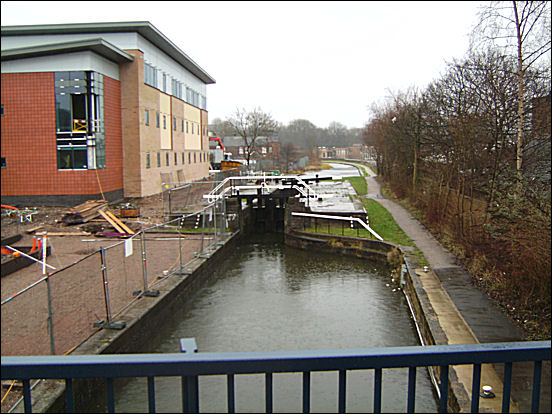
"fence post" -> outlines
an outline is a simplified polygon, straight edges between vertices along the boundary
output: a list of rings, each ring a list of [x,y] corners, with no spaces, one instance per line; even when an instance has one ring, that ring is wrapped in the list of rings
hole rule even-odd
[[[105,248],[101,247],[100,249],[101,267],[103,284],[104,292],[104,296],[106,311],[106,321],[103,325],[104,328],[115,329],[119,330],[124,328],[126,326],[126,322],[122,321],[118,322],[111,321],[111,315],[109,295],[108,279],[106,258],[105,257]]]
[[[217,242],[217,229],[216,222],[217,218],[216,213],[216,207],[217,201],[215,201],[213,205],[213,215],[214,233],[214,242],[215,246]]]
[[[145,236],[145,232],[146,231],[142,230],[141,237],[141,243],[142,257],[143,265],[142,269],[143,277],[143,292],[144,296],[150,296],[154,297],[159,296],[159,290],[149,290],[147,283],[147,264],[146,253]]]
[[[106,313],[106,322],[109,323],[111,322],[110,306],[109,299],[108,281],[107,276],[107,270],[105,258],[105,248],[101,247],[100,249],[101,269],[103,285],[104,296],[104,300]]]
[[[182,229],[184,222],[184,216],[183,216],[179,219],[178,223],[179,241],[179,274],[182,274],[183,269],[182,262]]]
[[[202,254],[204,249],[204,240],[205,222],[205,209],[203,209],[202,212],[202,224],[201,243],[201,247],[200,254]]]
[[[55,345],[53,325],[53,316],[51,298],[51,289],[49,279],[49,273],[46,269],[47,243],[47,236],[45,233],[43,237],[42,258],[42,271],[43,275],[46,274],[47,295],[48,309],[48,327],[50,339],[50,351],[52,355],[55,355]]]

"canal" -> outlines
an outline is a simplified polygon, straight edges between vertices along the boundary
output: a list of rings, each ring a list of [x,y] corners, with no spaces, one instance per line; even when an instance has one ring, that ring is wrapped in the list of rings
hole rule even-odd
[[[210,278],[165,325],[153,329],[151,341],[144,345],[143,352],[179,352],[179,338],[195,337],[200,352],[225,352],[382,347],[418,345],[417,334],[403,294],[391,280],[389,269],[383,264],[352,258],[286,247],[281,234],[265,234],[248,237],[228,255]],[[236,412],[264,412],[264,375],[241,375],[235,377]],[[338,372],[311,373],[311,412],[337,412]],[[302,412],[301,374],[274,374],[274,412]],[[408,369],[383,370],[382,412],[406,412]],[[373,371],[348,372],[347,383],[347,412],[367,412],[373,409]],[[126,383],[116,383],[116,412],[147,412],[147,379],[134,379]],[[199,378],[200,412],[226,412],[226,379],[223,375]],[[181,412],[180,378],[156,378],[156,407],[158,412]],[[418,368],[416,388],[416,412],[437,412],[437,405],[427,369]]]

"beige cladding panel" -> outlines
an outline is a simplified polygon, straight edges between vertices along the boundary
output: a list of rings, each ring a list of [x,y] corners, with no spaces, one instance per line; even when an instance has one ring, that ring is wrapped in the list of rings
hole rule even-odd
[[[185,118],[188,123],[188,129],[185,135],[185,146],[187,150],[201,150],[201,133],[200,129],[201,125],[201,111],[200,109],[188,104],[185,104],[184,109]]]
[[[171,117],[171,100],[170,96],[162,93],[160,95],[160,138],[161,136],[160,145],[160,149],[172,149],[172,143],[171,124],[172,126]]]
[[[159,150],[160,146],[161,128],[156,127],[156,119],[158,112],[160,115],[160,91],[145,85],[143,85],[140,94],[140,103],[141,119],[140,123],[141,131],[141,145],[142,151],[155,151]],[[148,110],[149,121],[149,125],[146,125],[146,118],[145,111]]]
[[[173,123],[176,117],[176,130],[173,129],[172,133],[173,135],[172,143],[174,151],[185,151],[185,130],[184,107],[184,102],[176,98],[172,97],[172,111]]]

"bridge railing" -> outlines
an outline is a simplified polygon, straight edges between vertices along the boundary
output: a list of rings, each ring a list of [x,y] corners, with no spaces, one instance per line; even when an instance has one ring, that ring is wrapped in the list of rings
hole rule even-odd
[[[257,175],[235,176],[228,177],[223,180],[208,193],[202,196],[211,202],[227,197],[235,195],[237,191],[256,190],[260,189],[264,191],[270,191],[279,190],[287,188],[292,188],[296,190],[305,198],[318,198],[317,194],[308,184],[308,183],[296,175],[285,175],[275,176],[263,174]]]
[[[147,377],[148,410],[155,413],[155,377],[181,376],[182,386],[181,398],[184,412],[200,412],[198,376],[226,375],[227,412],[235,412],[235,375],[248,374],[265,374],[265,412],[273,412],[273,373],[302,373],[302,412],[310,412],[311,392],[311,373],[319,371],[337,371],[338,412],[345,412],[347,397],[347,372],[359,370],[374,370],[373,412],[381,412],[382,396],[382,378],[384,369],[408,368],[407,399],[407,412],[415,412],[416,374],[418,367],[439,367],[439,412],[446,412],[449,406],[449,367],[455,365],[473,365],[471,401],[471,412],[479,412],[482,363],[505,363],[503,387],[502,412],[510,412],[510,401],[512,362],[534,361],[532,396],[532,412],[538,412],[541,390],[542,362],[551,359],[551,341],[546,341],[400,347],[353,349],[222,353],[198,353],[194,338],[181,339],[182,354],[130,354],[55,356],[18,356],[1,358],[1,380],[15,379],[23,381],[24,407],[26,412],[31,412],[32,403],[30,381],[37,378],[66,380],[66,411],[70,412],[74,410],[73,380],[85,378],[105,378],[108,412],[115,412],[114,379],[126,377]]]

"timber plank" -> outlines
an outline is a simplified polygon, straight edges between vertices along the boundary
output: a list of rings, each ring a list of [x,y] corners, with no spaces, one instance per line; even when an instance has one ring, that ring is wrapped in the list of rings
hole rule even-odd
[[[106,212],[102,210],[98,210],[98,211],[103,218],[110,224],[120,233],[126,233],[126,231],[115,222],[110,216],[106,214]]]

